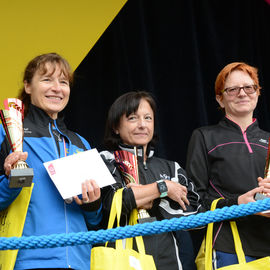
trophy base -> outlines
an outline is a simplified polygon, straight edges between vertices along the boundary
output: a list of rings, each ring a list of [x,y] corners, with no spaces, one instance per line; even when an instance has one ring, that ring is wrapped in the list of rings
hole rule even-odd
[[[144,224],[142,223],[152,222],[156,221],[156,217],[148,217],[144,218],[138,218],[137,222],[139,223],[137,224]]]
[[[30,187],[32,183],[33,175],[34,177],[33,168],[25,168],[23,169],[11,169],[10,175],[9,178],[9,188],[15,188],[26,187]]]
[[[148,212],[144,209],[139,209],[138,212],[138,218],[137,222],[140,224],[144,224],[143,223],[156,221],[156,218],[155,217],[151,217]]]
[[[262,193],[256,193],[255,198],[256,202],[258,200],[262,200],[268,197]]]

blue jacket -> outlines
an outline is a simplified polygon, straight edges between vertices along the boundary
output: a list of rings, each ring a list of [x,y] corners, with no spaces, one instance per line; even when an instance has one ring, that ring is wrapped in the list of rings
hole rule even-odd
[[[52,120],[47,114],[37,107],[30,105],[28,113],[24,121],[24,133],[23,150],[28,152],[27,164],[34,169],[34,186],[26,218],[23,232],[23,236],[40,235],[46,235],[63,233],[86,232],[89,228],[97,226],[101,219],[101,209],[100,205],[90,211],[84,211],[75,202],[69,203],[65,202],[47,173],[43,163],[52,160],[65,156],[63,138],[57,144],[54,137],[52,124],[54,123],[55,129],[65,138],[66,150],[68,156],[91,148],[86,140],[79,135],[67,129],[61,117],[56,120]],[[22,269],[41,268],[70,268],[82,270],[85,269],[90,270],[90,245],[81,245],[55,248],[19,250],[14,270]],[[11,204],[21,191],[21,188],[16,188],[10,189],[8,186],[8,180],[3,171],[3,164],[6,156],[10,153],[10,149],[6,139],[3,128],[1,125],[0,136],[0,211]]]

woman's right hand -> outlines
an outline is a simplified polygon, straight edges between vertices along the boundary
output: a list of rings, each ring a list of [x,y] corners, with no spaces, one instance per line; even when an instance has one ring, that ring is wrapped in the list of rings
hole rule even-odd
[[[134,184],[134,183],[128,185],[128,187],[132,189],[133,191],[136,202],[137,208],[150,209],[152,206],[154,200],[160,197],[160,194],[156,182],[153,183],[145,185]],[[180,206],[185,210],[186,210],[186,206],[184,205],[189,205],[189,202],[187,198],[187,188],[184,186],[178,183],[168,180],[164,180],[166,183],[168,190],[167,196],[173,200],[179,203]]]
[[[20,160],[26,161],[28,154],[27,152],[13,152],[7,156],[4,163],[4,170],[6,175],[9,176],[11,170],[14,165]]]
[[[263,193],[265,190],[263,186],[261,186],[256,188],[255,188],[242,195],[238,197],[238,205],[241,204],[245,204],[251,202],[255,202],[254,196],[255,198],[256,193]],[[267,211],[263,212],[261,212],[254,214],[257,215],[263,216],[269,218],[270,218],[270,213]]]
[[[144,203],[144,204],[139,207],[142,209],[143,209],[147,210],[152,208],[153,206],[153,200],[150,200]],[[127,188],[137,187],[139,186],[143,186],[140,184],[132,183],[128,183],[130,184],[127,184]]]
[[[167,180],[165,180],[168,190],[168,197],[177,202],[178,202],[181,207],[185,210],[186,210],[186,208],[185,204],[189,205],[189,202],[187,198],[187,188],[179,183]]]

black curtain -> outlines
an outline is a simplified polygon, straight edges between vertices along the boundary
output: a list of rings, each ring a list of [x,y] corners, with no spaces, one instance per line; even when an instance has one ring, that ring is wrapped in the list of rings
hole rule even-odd
[[[103,150],[103,140],[105,121],[109,107],[116,98],[125,92],[133,90],[145,90],[151,92],[155,97],[158,107],[158,126],[159,142],[156,148],[159,156],[178,161],[184,168],[188,142],[193,130],[198,127],[217,123],[222,115],[215,100],[214,85],[215,79],[220,70],[228,63],[236,61],[243,61],[254,66],[258,67],[262,93],[255,113],[262,128],[269,131],[270,127],[269,113],[270,109],[270,78],[269,74],[270,70],[269,62],[270,50],[270,6],[263,0],[160,0],[129,0],[93,48],[81,63],[75,72],[75,80],[72,90],[70,102],[66,110],[66,121],[70,129],[75,130],[89,141],[91,146]]]

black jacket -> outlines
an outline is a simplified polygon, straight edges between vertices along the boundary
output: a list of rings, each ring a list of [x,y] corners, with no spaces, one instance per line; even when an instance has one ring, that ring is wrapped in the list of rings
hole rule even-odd
[[[143,163],[142,151],[138,151],[138,160],[140,184],[149,184],[161,179],[175,181],[187,187],[188,191],[188,199],[190,204],[185,212],[179,204],[166,197],[162,199],[155,199],[152,209],[148,210],[149,214],[157,218],[157,220],[168,218],[184,216],[196,213],[200,210],[201,206],[199,202],[199,196],[194,187],[193,183],[188,179],[184,170],[175,162],[153,157],[153,151],[149,152],[146,163]],[[158,270],[181,269],[178,255],[178,250],[175,239],[172,233],[162,233],[164,234],[144,237],[145,244],[147,253],[153,255]],[[113,195],[116,189],[122,187],[126,186],[121,174],[116,165],[113,153],[104,150],[101,154],[117,183],[102,190],[103,204],[103,212],[105,220],[104,224],[107,225]],[[135,198],[131,189],[125,188],[123,195],[122,226],[126,224],[130,213],[136,206]],[[127,146],[120,148],[124,150],[132,151],[134,149]],[[164,256],[164,254],[168,254],[168,256]]]
[[[222,196],[226,199],[220,200],[217,207],[230,206],[236,204],[239,196],[258,186],[257,177],[263,177],[268,145],[269,133],[260,129],[256,120],[244,131],[235,123],[225,117],[218,125],[203,127],[195,130],[192,135],[189,145],[186,169],[189,176],[194,182],[202,200],[205,209],[208,211],[213,200]],[[254,215],[237,219],[237,225],[245,254],[251,256],[265,256],[270,255],[270,219]],[[218,235],[214,247],[218,250],[225,252],[235,253],[231,230],[229,226],[228,222],[224,222],[221,230]],[[215,227],[217,231],[218,224]]]

